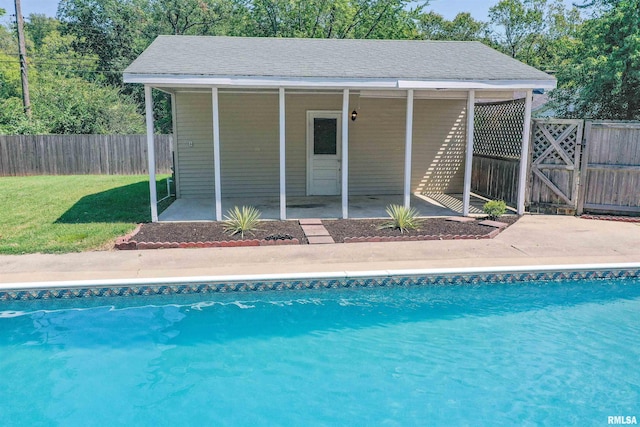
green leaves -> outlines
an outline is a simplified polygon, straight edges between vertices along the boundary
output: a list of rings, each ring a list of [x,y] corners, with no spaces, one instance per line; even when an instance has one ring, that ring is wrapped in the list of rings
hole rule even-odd
[[[407,208],[401,205],[391,204],[386,209],[387,214],[391,217],[391,221],[385,223],[380,226],[380,228],[387,228],[398,229],[403,233],[408,231],[417,229],[421,222],[417,217],[419,212],[414,208]]]
[[[242,206],[242,208],[235,207],[229,210],[225,216],[224,227],[225,232],[234,235],[240,233],[242,238],[244,239],[244,233],[249,232],[256,231],[259,223],[261,214],[259,210],[251,206]]]
[[[505,202],[501,200],[497,200],[487,202],[483,205],[483,209],[484,213],[488,215],[490,219],[494,220],[501,216],[505,214],[507,206]]]
[[[625,0],[607,1],[594,1],[599,11],[599,16],[587,20],[582,27],[567,59],[561,66],[558,73],[559,87],[553,94],[553,101],[560,115],[566,117],[627,120],[640,120],[640,34],[640,0]]]

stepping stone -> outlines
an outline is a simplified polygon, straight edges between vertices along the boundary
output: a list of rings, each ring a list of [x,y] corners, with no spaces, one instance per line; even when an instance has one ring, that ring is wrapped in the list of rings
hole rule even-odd
[[[308,236],[307,239],[308,237],[309,244],[331,244],[335,243],[332,237],[330,236]]]
[[[312,236],[327,236],[330,234],[329,233],[323,225],[303,225],[301,227],[307,237]]]
[[[481,225],[488,226],[490,227],[499,228],[499,229],[507,227],[508,225],[509,224],[497,221],[487,220],[485,220],[478,223]]]
[[[445,221],[451,221],[463,223],[472,222],[476,221],[475,220],[475,218],[467,217],[449,217],[445,219],[447,220]]]
[[[301,219],[300,218],[299,223],[301,226],[308,225],[322,225],[321,219],[318,219],[308,218],[306,219]]]

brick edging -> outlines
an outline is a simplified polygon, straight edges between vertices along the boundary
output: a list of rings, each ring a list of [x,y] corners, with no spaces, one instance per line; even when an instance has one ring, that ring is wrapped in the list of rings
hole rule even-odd
[[[584,214],[579,217],[585,219],[597,220],[614,221],[621,222],[640,223],[640,217],[613,216],[601,215],[594,215]]]
[[[262,240],[254,239],[250,240],[228,241],[185,242],[142,242],[132,241],[116,243],[116,248],[122,250],[134,250],[157,249],[184,248],[203,248],[226,247],[270,246],[295,245],[300,245],[299,239],[295,238],[290,240]]]
[[[115,244],[115,248],[121,250],[135,250],[158,249],[181,248],[203,248],[226,247],[269,246],[296,245],[300,245],[299,239],[295,238],[288,240],[260,240],[256,239],[246,240],[218,241],[194,242],[139,242],[131,239],[139,232],[142,224],[138,224],[135,230],[128,234],[117,239]],[[484,235],[455,235],[451,234],[441,235],[395,236],[345,237],[343,243],[361,243],[419,241],[442,240],[470,240],[491,239],[495,237],[506,228],[496,229]]]
[[[131,249],[135,249],[135,247],[131,247],[131,244],[136,242],[132,242],[129,240],[135,236],[140,230],[143,224],[139,223],[133,231],[129,233],[124,236],[117,238],[114,246],[117,249],[124,250]]]
[[[496,229],[484,235],[454,235],[450,234],[444,235],[429,235],[407,236],[383,236],[357,237],[353,238],[349,237],[344,238],[344,243],[361,243],[365,242],[369,243],[378,242],[391,242],[414,241],[441,240],[470,240],[491,239],[497,236],[503,229]]]

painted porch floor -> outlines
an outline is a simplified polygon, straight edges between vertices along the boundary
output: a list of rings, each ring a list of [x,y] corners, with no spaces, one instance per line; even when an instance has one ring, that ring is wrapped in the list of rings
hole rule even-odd
[[[287,202],[287,219],[315,218],[341,218],[341,196],[312,196],[310,197],[288,197]],[[159,215],[159,221],[171,222],[186,221],[213,221],[215,217],[214,201],[210,199],[178,199]],[[411,200],[411,206],[417,209],[420,217],[454,216],[462,214],[462,194],[434,194],[432,195],[412,195]],[[402,204],[403,195],[385,195],[381,196],[349,196],[349,218],[383,218],[388,217],[384,209],[390,204]],[[236,206],[250,205],[255,207],[261,211],[263,219],[279,219],[279,200],[276,196],[267,198],[222,198],[222,205],[223,216],[230,209]],[[486,201],[472,195],[471,202],[471,214],[482,214],[482,206]]]

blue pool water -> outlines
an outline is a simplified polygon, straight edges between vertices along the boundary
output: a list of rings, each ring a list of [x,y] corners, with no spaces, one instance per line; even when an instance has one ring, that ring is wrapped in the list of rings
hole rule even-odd
[[[278,292],[178,297],[92,299],[103,306],[73,307],[86,301],[0,303],[0,425],[56,425],[73,426],[102,425],[170,426],[185,425],[348,425],[352,426],[465,425],[606,425],[608,415],[640,416],[640,279],[630,280],[429,286],[408,288]]]

